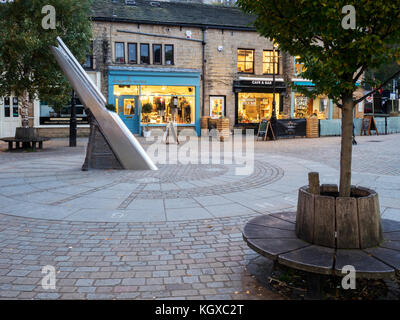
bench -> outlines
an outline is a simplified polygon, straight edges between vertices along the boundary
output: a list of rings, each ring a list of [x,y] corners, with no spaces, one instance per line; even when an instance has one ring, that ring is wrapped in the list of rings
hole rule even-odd
[[[20,139],[13,137],[7,137],[9,138],[4,138],[0,139],[0,140],[8,143],[8,151],[10,151],[14,150],[13,146],[15,142],[15,149],[25,149],[32,148],[33,151],[36,151],[36,147],[38,144],[38,148],[41,149],[43,148],[43,142],[46,141],[50,140],[50,138],[43,137],[39,137],[24,139]]]

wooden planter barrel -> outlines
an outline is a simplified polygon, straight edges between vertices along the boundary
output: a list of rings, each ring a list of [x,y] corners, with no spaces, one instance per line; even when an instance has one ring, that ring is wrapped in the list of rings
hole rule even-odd
[[[383,241],[383,237],[379,204],[378,195],[375,191],[365,188],[352,186],[351,197],[338,197],[338,185],[321,185],[321,195],[316,195],[309,192],[307,185],[299,189],[298,206],[296,220],[296,235],[301,239],[311,243],[332,248],[347,249],[361,249],[373,247],[378,245]]]

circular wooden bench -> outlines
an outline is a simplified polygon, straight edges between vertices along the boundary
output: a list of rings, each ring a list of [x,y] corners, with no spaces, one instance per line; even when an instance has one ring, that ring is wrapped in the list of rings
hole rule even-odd
[[[258,253],[283,265],[293,268],[317,274],[343,276],[342,268],[347,265],[354,266],[357,277],[375,279],[392,277],[396,271],[400,271],[400,222],[382,219],[383,242],[374,247],[362,249],[346,249],[334,248],[313,244],[300,239],[296,235],[296,212],[284,212],[267,215],[263,215],[252,219],[244,226],[243,237],[249,247]]]
[[[4,138],[0,139],[0,140],[8,143],[8,151],[10,151],[14,150],[13,146],[15,142],[15,149],[25,149],[32,148],[33,151],[36,151],[36,147],[38,144],[38,148],[41,149],[43,148],[43,142],[46,141],[50,140],[50,138],[44,137],[38,137],[27,139],[20,139],[13,137],[7,137],[9,138]]]

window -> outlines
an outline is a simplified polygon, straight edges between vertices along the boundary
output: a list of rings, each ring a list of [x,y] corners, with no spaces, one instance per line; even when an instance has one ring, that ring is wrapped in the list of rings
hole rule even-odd
[[[326,99],[321,98],[320,100],[319,111],[320,113],[324,113],[325,111],[326,109],[327,111],[328,100]]]
[[[5,97],[4,100],[4,117],[10,117],[10,99],[9,97]]]
[[[93,69],[93,43],[92,41],[90,47],[90,51],[87,55],[86,53],[86,59],[83,65],[83,68],[86,69]]]
[[[273,94],[267,93],[238,93],[238,123],[258,123],[264,119],[270,119],[272,115]],[[280,107],[279,109],[281,99],[279,94],[275,94],[276,115],[278,116],[280,111]]]
[[[254,50],[252,49],[240,49],[237,51],[238,55],[238,62],[237,66],[238,72],[247,73],[254,73]]]
[[[144,114],[141,114],[142,118],[142,123],[157,124],[166,124],[174,119],[177,124],[195,124],[195,87],[179,86],[146,86],[144,84],[141,88],[140,102],[142,107],[147,104],[152,104],[152,112]]]
[[[300,61],[300,56],[296,56],[294,59],[295,63],[295,71],[296,75],[298,75],[305,71],[306,69],[304,67],[304,63],[300,62],[299,59]]]
[[[135,43],[128,43],[128,63],[131,64],[137,64],[137,44]]]
[[[159,44],[153,44],[153,64],[162,64],[162,46]]]
[[[52,102],[47,102],[40,100],[40,125],[69,125],[71,112],[71,107],[70,100],[67,105],[59,104],[55,104]],[[77,121],[78,124],[89,124],[88,119],[83,105],[77,97],[75,100],[75,106]]]
[[[273,50],[264,50],[263,53],[263,73],[266,74],[271,74],[276,73],[274,74],[279,74],[280,67],[279,66],[279,51],[275,50],[275,56]],[[275,68],[275,73],[274,71]]]
[[[135,113],[135,99],[124,99],[124,115],[134,115]]]
[[[174,63],[174,46],[172,45],[165,45],[165,64],[169,65],[173,65]]]
[[[149,48],[149,44],[140,44],[140,63],[143,64],[150,64]]]
[[[210,117],[214,119],[218,118],[222,118],[224,116],[225,108],[225,97],[223,96],[210,96]]]
[[[115,45],[115,62],[117,63],[121,63],[121,64],[125,63],[125,50],[124,43],[120,42],[116,42]]]

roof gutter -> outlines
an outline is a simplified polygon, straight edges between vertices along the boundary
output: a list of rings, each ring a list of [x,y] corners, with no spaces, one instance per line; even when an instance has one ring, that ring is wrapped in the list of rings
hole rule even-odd
[[[92,17],[92,21],[114,22],[127,23],[131,23],[149,25],[156,25],[167,26],[174,27],[172,26],[185,27],[189,27],[204,28],[225,30],[240,31],[256,31],[255,27],[247,27],[229,26],[225,26],[209,24],[197,24],[185,23],[161,22],[141,20],[128,19],[112,17]]]

